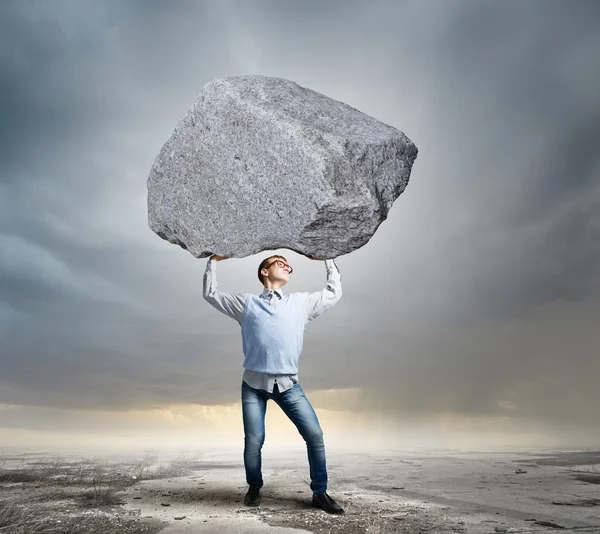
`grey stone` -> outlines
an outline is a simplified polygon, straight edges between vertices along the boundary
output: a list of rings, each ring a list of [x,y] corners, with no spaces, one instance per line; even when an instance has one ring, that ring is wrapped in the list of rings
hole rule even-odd
[[[267,250],[285,248],[314,257],[328,259],[351,252],[365,245],[386,218],[393,203],[406,188],[418,149],[401,131],[377,120],[344,103],[285,79],[254,75],[215,79],[206,84],[189,111],[180,121],[154,161],[148,180],[148,217],[150,229],[162,238],[179,245],[198,258],[216,255],[241,258]]]

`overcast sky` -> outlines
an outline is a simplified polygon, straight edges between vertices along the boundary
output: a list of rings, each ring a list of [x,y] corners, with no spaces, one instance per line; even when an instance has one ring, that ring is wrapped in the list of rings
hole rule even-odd
[[[257,74],[286,78],[350,105],[404,132],[420,149],[408,185],[368,244],[335,260],[342,274],[343,298],[307,327],[299,380],[317,410],[326,434],[347,441],[349,435],[375,436],[374,427],[393,445],[420,444],[431,438],[449,446],[600,446],[600,67],[600,2],[592,1],[302,1],[2,1],[0,13],[0,441],[10,445],[73,442],[74,436],[149,440],[168,433],[205,440],[241,436],[240,388],[243,358],[239,325],[202,300],[202,277],[207,262],[157,237],[147,226],[146,181],[155,157],[206,83],[228,75]],[[261,292],[255,269],[268,252],[218,263],[218,288],[227,292]],[[286,291],[316,291],[325,287],[325,266],[288,250],[279,250],[295,268]],[[268,415],[283,436],[296,432],[272,407]]]

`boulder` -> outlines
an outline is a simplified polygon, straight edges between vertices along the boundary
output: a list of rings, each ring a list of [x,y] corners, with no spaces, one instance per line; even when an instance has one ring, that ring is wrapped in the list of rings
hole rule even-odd
[[[206,84],[189,111],[180,120],[155,159],[148,178],[148,217],[150,229],[162,238],[180,246],[198,258],[216,255],[241,258],[267,250],[286,248],[301,254],[327,259],[346,254],[365,245],[386,218],[393,203],[407,186],[418,149],[404,133],[344,103],[285,79],[255,75],[219,78]]]

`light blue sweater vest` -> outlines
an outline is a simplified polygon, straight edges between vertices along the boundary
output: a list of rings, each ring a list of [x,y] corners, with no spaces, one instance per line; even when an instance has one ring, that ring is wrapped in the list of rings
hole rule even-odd
[[[298,374],[298,360],[302,350],[305,324],[306,304],[304,296],[298,293],[291,293],[285,302],[275,309],[257,295],[249,295],[246,300],[241,327],[243,352],[245,356],[243,367],[248,370],[273,374]]]

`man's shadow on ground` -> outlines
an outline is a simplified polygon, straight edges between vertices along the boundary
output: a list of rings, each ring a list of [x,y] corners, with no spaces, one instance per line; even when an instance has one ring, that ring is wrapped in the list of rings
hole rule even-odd
[[[312,494],[310,490],[306,491],[288,490],[283,493],[279,488],[261,488],[261,503],[259,507],[246,506],[243,501],[248,487],[238,488],[223,487],[208,483],[194,488],[171,489],[169,495],[160,496],[161,503],[176,505],[186,505],[201,503],[206,506],[212,506],[219,509],[237,510],[242,509],[250,511],[260,509],[275,507],[284,509],[288,511],[297,511],[316,510],[312,505]]]

